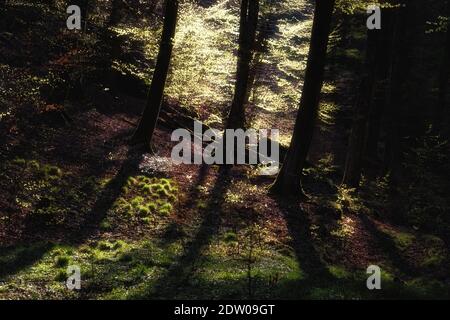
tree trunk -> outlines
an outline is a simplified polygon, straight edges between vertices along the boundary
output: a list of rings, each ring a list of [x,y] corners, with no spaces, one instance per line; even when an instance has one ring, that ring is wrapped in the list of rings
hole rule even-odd
[[[387,97],[386,93],[388,89],[387,87],[390,74],[392,50],[393,24],[394,13],[392,8],[384,8],[382,11],[382,29],[380,30],[376,60],[376,81],[372,107],[369,117],[367,137],[366,139],[364,153],[365,161],[369,163],[378,163],[379,159],[378,146],[381,134],[383,116],[386,110]]]
[[[365,143],[364,154],[364,162],[375,164],[380,162],[378,149],[381,133],[382,125],[382,121],[383,115],[386,109],[385,88],[380,88],[379,85],[376,85],[373,100],[372,110],[369,116],[368,122],[367,135]]]
[[[342,183],[351,187],[358,187],[360,182],[361,175],[363,164],[363,158],[364,144],[366,140],[367,133],[368,119],[370,112],[374,89],[375,81],[375,67],[376,51],[378,47],[378,39],[380,31],[376,30],[368,30],[367,35],[367,39],[366,58],[363,77],[361,81],[358,97],[355,106],[355,114],[349,141],[343,179]]]
[[[138,126],[131,140],[133,144],[144,143],[151,149],[151,145],[152,138],[157,122],[162,103],[164,90],[173,49],[173,39],[175,34],[178,11],[178,0],[166,0],[164,22],[162,36],[157,61],[150,88],[149,95],[146,106]]]
[[[248,103],[249,89],[250,66],[252,59],[255,42],[259,11],[259,0],[241,0],[239,36],[239,46],[238,57],[237,72],[234,96],[227,122],[227,128],[243,128],[245,125],[245,105]]]
[[[447,89],[449,84],[450,64],[450,19],[447,26],[446,39],[443,60],[441,65],[441,69],[439,77],[439,93],[437,109],[435,113],[435,119],[434,123],[436,128],[435,132],[440,133],[447,123],[445,123],[448,118],[448,112],[446,104],[447,102]],[[450,0],[447,0],[447,16],[450,16]]]
[[[288,153],[275,182],[271,187],[271,191],[278,194],[289,195],[297,195],[304,196],[301,184],[301,176],[312,139],[316,120],[317,120],[320,94],[323,83],[324,71],[329,36],[335,0],[321,0],[316,2],[310,49],[309,52],[304,84],[300,104],[300,108],[298,113],[292,138]]]
[[[387,208],[393,222],[403,222],[404,210],[402,210],[402,195],[400,192],[400,182],[403,144],[402,143],[403,129],[404,119],[408,114],[406,99],[408,92],[406,85],[411,69],[411,53],[414,41],[411,24],[418,22],[413,16],[416,1],[412,0],[402,0],[396,2],[400,4],[397,10],[397,15],[394,25],[393,47],[390,82],[390,89],[387,93],[386,113],[387,119],[386,155],[385,155],[386,169],[389,175],[388,205]]]
[[[405,1],[401,1],[402,6],[398,9],[398,17],[394,29],[393,49],[394,48],[392,65],[391,70],[391,76],[390,89],[388,93],[387,110],[387,130],[386,167],[389,173],[392,184],[396,185],[398,181],[401,162],[402,147],[401,142],[403,118],[404,116],[403,108],[405,104],[406,90],[405,86],[410,71],[412,42],[411,35],[409,31],[409,23],[413,23],[411,16],[414,2],[410,0],[406,3]]]

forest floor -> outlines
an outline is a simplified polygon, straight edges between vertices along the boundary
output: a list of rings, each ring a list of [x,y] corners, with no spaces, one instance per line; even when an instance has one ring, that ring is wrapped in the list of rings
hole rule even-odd
[[[274,177],[259,176],[252,166],[237,166],[223,170],[215,166],[173,165],[171,161],[171,130],[160,125],[155,136],[156,155],[142,154],[138,147],[130,147],[127,143],[146,101],[139,88],[148,80],[157,46],[161,19],[155,15],[151,21],[129,21],[106,30],[101,29],[101,6],[93,15],[93,24],[83,33],[66,30],[64,12],[56,14],[43,5],[11,1],[0,22],[0,299],[40,298],[107,299],[167,298],[346,299],[450,298],[449,254],[447,245],[438,235],[391,223],[383,214],[384,181],[364,185],[365,198],[340,185],[354,78],[346,66],[359,57],[355,48],[340,52],[344,67],[328,66],[318,129],[309,161],[313,164],[305,170],[304,187],[311,199],[304,203],[272,197],[266,192]],[[182,6],[171,73],[166,93],[167,103],[189,109],[210,126],[219,127],[232,95],[238,16],[230,1],[209,1],[207,5],[187,4]],[[255,69],[255,83],[248,113],[255,128],[280,128],[281,143],[288,144],[299,100],[312,20],[309,2],[287,0],[277,4],[276,14],[267,14],[266,50]],[[70,291],[65,286],[67,265],[81,266],[82,289]],[[379,265],[382,271],[382,290],[367,290],[368,265]]]

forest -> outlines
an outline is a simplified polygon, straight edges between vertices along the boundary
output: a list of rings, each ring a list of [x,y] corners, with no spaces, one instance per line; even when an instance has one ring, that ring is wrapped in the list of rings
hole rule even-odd
[[[450,0],[19,0],[0,0],[0,300],[114,300],[121,299],[254,300],[333,300],[450,299],[450,108],[449,101],[450,47]]]

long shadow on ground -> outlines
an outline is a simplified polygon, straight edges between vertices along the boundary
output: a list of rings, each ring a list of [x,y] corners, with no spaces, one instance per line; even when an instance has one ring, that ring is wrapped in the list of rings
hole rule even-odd
[[[305,274],[305,279],[299,279],[297,284],[298,290],[297,295],[302,296],[308,294],[308,290],[312,287],[326,284],[333,280],[333,277],[330,273],[320,255],[314,245],[315,242],[311,235],[310,229],[311,225],[307,216],[307,213],[302,210],[298,202],[292,202],[279,197],[274,197],[284,217],[287,224],[288,231],[292,239],[292,245],[299,265],[301,269]]]
[[[214,186],[210,193],[210,197],[206,207],[199,213],[204,217],[194,237],[188,244],[181,257],[169,269],[166,274],[143,290],[137,294],[133,294],[128,298],[151,298],[172,297],[177,296],[179,288],[186,288],[190,277],[197,267],[197,263],[202,254],[203,249],[209,244],[214,236],[218,234],[221,220],[222,206],[224,200],[224,196],[231,181],[229,174],[229,168],[223,168],[220,169]]]

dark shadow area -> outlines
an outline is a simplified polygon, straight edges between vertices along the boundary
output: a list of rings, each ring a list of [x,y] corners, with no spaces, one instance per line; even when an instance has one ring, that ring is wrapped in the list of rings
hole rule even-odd
[[[275,197],[276,202],[281,210],[286,221],[289,233],[292,238],[292,243],[299,266],[306,273],[306,279],[298,282],[300,290],[307,290],[307,286],[303,284],[304,281],[311,283],[318,284],[330,282],[333,278],[326,266],[326,263],[321,258],[314,245],[314,239],[310,236],[311,232],[310,229],[311,225],[307,216],[306,212],[303,212],[299,204],[294,201],[292,202],[282,198]]]
[[[210,167],[203,163],[200,167],[195,183],[192,186],[187,194],[187,198],[185,202],[179,205],[180,208],[190,208],[195,207],[197,200],[199,196],[199,192],[198,188],[203,185],[204,185],[206,178],[209,173]],[[179,222],[175,221],[169,224],[166,228],[161,238],[160,242],[163,246],[167,246],[174,240],[178,239],[182,235],[184,235],[184,231],[180,229]]]
[[[29,246],[17,247],[18,246],[10,247],[0,247],[0,283],[3,278],[17,273],[23,269],[33,264],[37,261],[41,259],[44,254],[54,246],[50,243],[36,243]]]
[[[419,272],[404,259],[401,254],[398,250],[394,242],[390,236],[383,232],[379,230],[370,217],[364,214],[360,215],[361,220],[364,224],[367,229],[375,238],[378,242],[377,246],[379,246],[383,249],[383,253],[387,255],[389,259],[392,263],[394,267],[409,277],[419,276]]]

